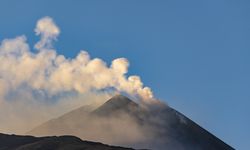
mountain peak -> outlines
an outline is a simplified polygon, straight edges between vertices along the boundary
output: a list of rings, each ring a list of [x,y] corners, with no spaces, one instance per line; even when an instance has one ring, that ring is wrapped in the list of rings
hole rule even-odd
[[[119,94],[118,94],[114,96],[107,101],[108,102],[110,102],[115,103],[113,102],[118,103],[122,104],[120,103],[124,104],[133,103],[136,103],[127,97],[123,95]]]
[[[138,105],[137,103],[127,97],[120,94],[119,94],[117,95],[116,95],[111,98],[105,103],[103,104],[106,105],[112,105],[116,107],[117,107],[121,108],[120,107],[135,106],[137,107]]]
[[[138,104],[131,100],[127,97],[119,94],[120,95],[115,95],[115,96],[111,98],[96,110],[96,113],[101,114],[107,114],[115,112],[113,111],[118,111],[133,112],[130,110],[135,110],[140,107],[139,106]]]

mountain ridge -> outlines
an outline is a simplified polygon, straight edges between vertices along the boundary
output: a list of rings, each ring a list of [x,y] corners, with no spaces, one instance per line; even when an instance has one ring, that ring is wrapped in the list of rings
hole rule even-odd
[[[116,146],[112,146],[104,144],[98,142],[84,141],[77,137],[73,136],[63,135],[65,136],[58,136],[38,137],[30,136],[10,135],[0,133],[0,149],[3,150],[78,150],[82,149],[83,150],[87,149],[91,150],[133,150],[135,149]]]

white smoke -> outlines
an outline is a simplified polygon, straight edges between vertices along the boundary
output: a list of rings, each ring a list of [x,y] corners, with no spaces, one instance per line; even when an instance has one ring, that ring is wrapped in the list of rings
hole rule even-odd
[[[53,40],[56,40],[57,36],[60,34],[60,30],[53,20],[52,18],[48,17],[44,17],[38,21],[35,29],[36,35],[40,35],[41,37],[41,39],[35,46],[36,49],[49,48],[51,48]]]
[[[36,44],[36,48],[40,50],[39,52],[35,53],[31,52],[24,36],[20,36],[13,39],[4,39],[0,47],[0,75],[1,79],[8,83],[11,87],[15,89],[20,86],[25,85],[35,90],[42,90],[50,94],[57,94],[61,92],[71,91],[75,91],[82,93],[93,90],[104,90],[108,88],[112,88],[117,91],[121,92],[125,92],[133,96],[138,96],[143,99],[152,99],[153,95],[150,88],[144,86],[139,76],[135,76],[125,77],[128,70],[129,63],[127,59],[123,58],[118,58],[112,61],[112,63],[110,67],[102,60],[98,58],[90,59],[89,54],[85,51],[81,51],[74,59],[69,59],[62,55],[58,55],[55,50],[52,50],[52,41],[59,35],[60,31],[52,19],[48,17],[46,17],[39,20],[35,30],[37,35],[41,35],[41,40]]]
[[[42,38],[35,44],[35,48],[39,51],[31,51],[30,47],[25,36],[24,35],[11,39],[5,39],[1,42],[0,49],[0,107],[1,113],[0,118],[1,124],[0,126],[2,129],[9,126],[8,120],[4,119],[4,112],[8,110],[8,113],[14,118],[19,118],[19,123],[22,122],[27,114],[20,116],[20,112],[15,110],[15,106],[17,106],[24,111],[31,106],[30,103],[34,104],[32,107],[38,108],[43,101],[52,100],[49,103],[56,105],[60,103],[60,99],[73,100],[76,94],[79,100],[79,95],[94,93],[100,94],[122,92],[126,93],[132,97],[140,99],[143,103],[149,103],[154,101],[153,94],[150,88],[144,86],[139,76],[134,75],[127,77],[126,73],[128,72],[129,63],[126,58],[118,58],[112,61],[111,65],[109,66],[102,60],[98,58],[91,58],[88,52],[82,50],[75,58],[67,58],[63,55],[59,55],[53,47],[53,41],[55,41],[60,33],[60,30],[51,17],[44,17],[38,21],[35,30],[36,34]],[[67,95],[67,98],[60,98]]]

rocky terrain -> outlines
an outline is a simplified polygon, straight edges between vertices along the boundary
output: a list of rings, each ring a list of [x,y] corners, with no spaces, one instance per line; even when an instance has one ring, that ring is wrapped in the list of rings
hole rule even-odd
[[[72,136],[63,136],[55,137],[57,136],[49,137],[42,137],[24,136],[12,135],[0,134],[0,150],[134,150],[131,148],[126,148],[114,146],[111,146],[100,143],[95,142],[83,141],[80,139],[76,137]]]

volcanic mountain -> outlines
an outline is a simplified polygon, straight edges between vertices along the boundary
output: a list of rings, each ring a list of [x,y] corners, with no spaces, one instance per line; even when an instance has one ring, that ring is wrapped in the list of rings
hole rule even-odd
[[[72,135],[80,137],[81,139],[102,142],[114,145],[126,146],[143,149],[166,150],[170,149],[179,150],[232,150],[234,149],[210,133],[182,114],[167,105],[160,103],[156,103],[149,106],[138,104],[126,97],[121,95],[116,95],[99,107],[94,110],[87,106],[84,106],[65,114],[59,118],[53,119],[35,128],[29,132],[29,134],[38,136],[59,135]]]

